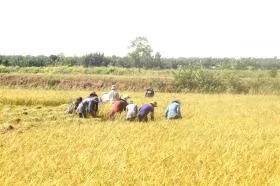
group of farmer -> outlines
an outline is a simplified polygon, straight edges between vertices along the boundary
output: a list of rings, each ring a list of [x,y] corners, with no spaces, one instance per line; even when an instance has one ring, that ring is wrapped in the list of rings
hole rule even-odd
[[[122,113],[124,110],[126,113],[126,120],[133,121],[137,119],[140,121],[148,122],[148,115],[150,115],[150,118],[153,122],[154,118],[154,107],[157,107],[157,101],[151,101],[142,105],[138,110],[138,106],[132,101],[128,95],[121,96],[117,90],[115,85],[112,85],[110,93],[105,93],[100,99],[95,92],[91,93],[88,98],[84,99],[82,97],[78,97],[74,102],[70,104],[65,113],[71,114],[74,113],[78,113],[80,118],[84,118],[90,115],[93,117],[97,117],[99,105],[104,103],[108,101],[111,105],[110,118],[113,119],[117,113]],[[170,104],[166,109],[164,114],[166,119],[177,119],[181,118],[180,102],[177,100],[173,100]],[[145,97],[153,97],[155,93],[151,87],[146,90]]]

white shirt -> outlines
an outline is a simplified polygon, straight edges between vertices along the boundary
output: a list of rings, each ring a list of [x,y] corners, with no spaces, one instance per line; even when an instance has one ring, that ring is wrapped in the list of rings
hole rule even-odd
[[[110,101],[109,100],[109,93],[105,93],[104,95],[103,93],[102,100],[104,102]]]
[[[137,116],[138,108],[137,110],[137,105],[135,104],[130,104],[126,106],[127,116],[125,117],[129,118],[136,117]]]

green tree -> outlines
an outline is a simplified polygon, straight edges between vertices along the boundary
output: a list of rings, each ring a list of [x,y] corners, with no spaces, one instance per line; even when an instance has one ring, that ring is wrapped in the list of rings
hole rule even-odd
[[[129,48],[131,51],[129,54],[133,62],[135,67],[136,67],[140,70],[141,67],[145,67],[148,68],[153,66],[152,62],[152,58],[151,53],[152,55],[152,49],[147,38],[145,37],[138,37],[132,41],[131,41]]]
[[[104,55],[104,53],[99,53],[95,52],[97,53],[92,54],[94,53],[87,54],[89,55],[84,56],[81,62],[81,64],[85,67],[102,66],[108,66],[109,62],[110,62]]]
[[[156,67],[160,67],[158,68],[162,69],[161,56],[161,55],[158,51],[155,55],[154,60],[154,66]]]

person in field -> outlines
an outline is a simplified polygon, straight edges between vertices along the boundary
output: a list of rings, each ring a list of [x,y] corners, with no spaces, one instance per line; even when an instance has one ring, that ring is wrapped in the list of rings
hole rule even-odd
[[[120,99],[115,101],[113,102],[115,103],[113,103],[110,115],[110,118],[114,118],[115,114],[118,113],[123,113],[121,112],[125,111],[127,104],[127,103],[125,99]]]
[[[139,121],[142,121],[147,122],[148,120],[148,114],[150,114],[151,121],[154,121],[154,107],[157,107],[157,102],[153,101],[155,102],[152,102],[147,104],[143,104],[139,110],[138,113],[138,117]]]
[[[88,98],[84,99],[79,105],[77,108],[77,113],[78,113],[80,118],[84,118],[88,115],[87,114],[93,115],[91,116],[95,117],[97,116],[98,108],[99,99],[96,93],[94,92],[90,94]]]
[[[145,97],[154,97],[154,92],[153,88],[149,87],[150,88],[146,89]]]
[[[73,114],[76,110],[78,106],[82,101],[83,100],[82,97],[78,97],[75,101],[71,103],[65,112],[67,114]]]
[[[126,120],[131,121],[135,120],[137,116],[138,110],[138,108],[136,104],[135,105],[131,99],[129,102],[128,100],[128,105],[126,107]]]
[[[109,98],[110,104],[112,104],[116,101],[120,99],[120,96],[118,92],[117,93],[116,85],[112,85],[111,90],[109,93]]]
[[[86,99],[89,99],[89,107],[88,105],[89,113],[94,117],[98,116],[97,115],[97,114],[99,107],[98,108],[99,104],[100,101],[98,96],[95,92],[91,94],[90,94],[89,98]]]
[[[182,118],[181,113],[181,106],[180,101],[176,100],[173,100],[170,104],[166,109],[165,114],[165,118],[168,119],[177,119]]]
[[[102,102],[105,103],[110,100],[109,97],[109,93],[107,92],[105,92],[101,97]]]

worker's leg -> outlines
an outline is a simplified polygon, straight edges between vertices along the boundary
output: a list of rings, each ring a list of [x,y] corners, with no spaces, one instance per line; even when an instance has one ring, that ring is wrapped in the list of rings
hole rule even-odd
[[[97,102],[93,102],[92,107],[91,115],[94,117],[98,116],[97,115],[98,107],[98,103]]]
[[[148,118],[146,114],[143,119],[145,122],[148,122]]]

